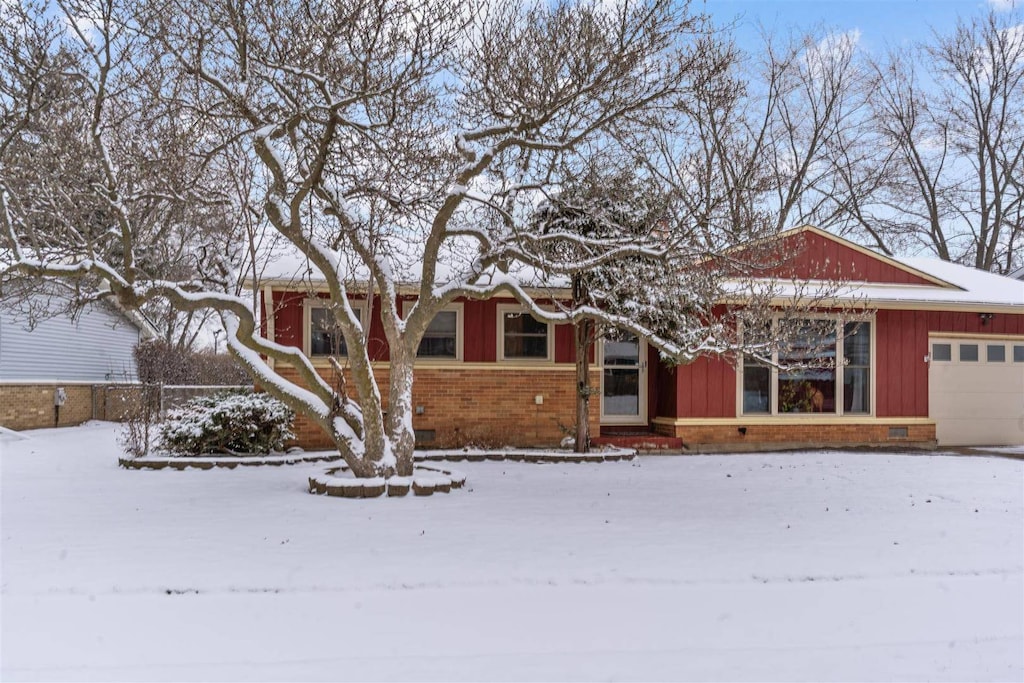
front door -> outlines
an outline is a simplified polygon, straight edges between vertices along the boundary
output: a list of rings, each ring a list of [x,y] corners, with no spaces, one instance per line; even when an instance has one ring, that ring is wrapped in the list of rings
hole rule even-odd
[[[618,340],[605,340],[602,344],[601,423],[607,425],[639,425],[647,423],[647,382],[646,363],[647,347],[645,343],[633,335],[625,335]]]

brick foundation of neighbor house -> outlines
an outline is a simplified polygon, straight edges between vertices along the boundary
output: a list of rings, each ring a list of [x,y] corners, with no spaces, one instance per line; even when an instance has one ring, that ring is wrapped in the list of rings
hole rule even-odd
[[[14,430],[23,430],[77,425],[92,419],[117,421],[123,419],[127,409],[141,398],[142,386],[134,384],[99,384],[88,382],[55,382],[0,382],[0,426]],[[54,407],[54,395],[57,388],[63,388],[67,396],[58,413]]]
[[[513,367],[491,363],[473,363],[457,367],[421,365],[416,367],[413,391],[413,427],[417,431],[417,448],[490,447],[549,447],[558,445],[571,431],[575,422],[575,366],[566,364],[532,367]],[[294,424],[296,444],[308,449],[333,448],[333,444],[316,424],[299,415]],[[383,364],[375,364],[374,370],[386,409],[388,398],[388,367]],[[595,403],[590,414],[591,434],[600,433],[598,407]],[[291,369],[279,368],[280,375],[290,380],[298,382],[297,374]],[[593,370],[590,375],[591,387],[599,386],[600,370]],[[330,368],[317,368],[326,381],[333,381]]]
[[[851,418],[815,418],[799,420],[795,418],[787,420],[699,419],[681,420],[669,418],[657,418],[652,422],[656,433],[681,439],[686,450],[698,452],[749,451],[826,447],[887,447],[932,449],[936,447],[935,423],[928,418],[871,418],[859,421]]]

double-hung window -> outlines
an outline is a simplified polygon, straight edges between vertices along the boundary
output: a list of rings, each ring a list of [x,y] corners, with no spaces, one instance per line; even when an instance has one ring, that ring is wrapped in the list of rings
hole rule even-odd
[[[308,344],[307,354],[313,357],[322,357],[329,356],[342,357],[347,356],[347,346],[329,301],[307,300],[305,308],[306,312],[306,325]],[[362,321],[363,308],[353,303],[353,309],[357,320]]]
[[[437,313],[428,326],[420,342],[417,352],[417,358],[427,360],[462,360],[463,337],[462,330],[463,303],[455,303],[449,305]],[[414,302],[405,302],[403,313],[407,316]]]
[[[744,415],[841,414],[870,414],[872,377],[872,326],[870,322],[843,321],[839,318],[809,318],[775,320],[771,329],[780,339],[770,359],[745,355],[741,375],[741,410]]]
[[[549,361],[553,359],[553,339],[552,326],[533,317],[526,311],[517,306],[502,306],[498,310],[500,359],[508,361]]]

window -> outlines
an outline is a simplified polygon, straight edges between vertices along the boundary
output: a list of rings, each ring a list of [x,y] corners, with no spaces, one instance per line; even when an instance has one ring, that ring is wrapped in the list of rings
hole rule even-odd
[[[749,355],[744,357],[740,383],[742,413],[746,415],[829,414],[870,414],[872,385],[872,322],[851,322],[825,318],[776,320],[781,344],[770,360],[759,360]]]
[[[1024,363],[1024,345],[1014,345],[1013,350],[1013,362],[1018,363]]]
[[[932,361],[951,361],[952,357],[952,348],[950,343],[934,343],[932,349]]]
[[[428,326],[420,342],[417,352],[417,358],[425,360],[462,360],[463,344],[463,303],[452,303],[437,313]],[[403,316],[407,319],[415,301],[403,301],[402,310]]]
[[[870,413],[870,351],[871,323],[863,323],[848,323],[844,324],[843,343],[844,355],[843,370],[844,404],[843,413]]]
[[[979,358],[979,348],[977,344],[959,344],[959,360],[962,362],[977,362]]]
[[[790,342],[778,354],[779,365],[800,366],[778,370],[778,412],[783,413],[834,413],[836,409],[836,360],[837,342],[835,321],[807,319],[783,322],[783,333]]]
[[[307,301],[306,307],[309,333],[308,337],[309,343],[308,352],[310,356],[347,356],[347,348],[333,311],[326,302],[322,303],[318,301]],[[362,321],[362,309],[358,307],[353,307],[357,319]]]
[[[745,356],[743,370],[743,413],[748,414],[755,414],[759,413],[768,414],[772,413],[771,396],[771,367],[749,356]]]
[[[1004,345],[1001,344],[997,345],[987,345],[987,361],[1001,363],[1006,361],[1006,350]]]
[[[773,410],[772,395],[772,367],[770,363],[750,355],[745,355],[743,361],[742,398],[742,411],[746,414],[771,414]],[[744,336],[747,342],[752,345],[763,344],[768,348],[771,342],[773,326],[770,320],[765,326],[748,327],[744,329]]]
[[[417,357],[422,358],[458,359],[458,313],[453,310],[445,310],[437,313],[427,328],[417,350]]]
[[[552,360],[552,336],[549,324],[537,320],[517,306],[499,307],[500,359],[505,360],[518,360],[539,361]]]

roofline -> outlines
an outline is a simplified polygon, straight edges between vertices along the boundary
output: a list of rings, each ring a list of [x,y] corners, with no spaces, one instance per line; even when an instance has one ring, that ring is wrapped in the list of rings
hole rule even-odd
[[[782,308],[807,304],[809,299],[814,301],[814,308],[827,309],[831,308],[865,310],[949,311],[953,312],[1000,313],[1015,315],[1024,315],[1024,305],[967,301],[961,302],[882,298],[833,296],[820,298],[793,296],[775,296],[770,301],[771,306]],[[734,296],[723,299],[721,303],[728,305],[742,305],[748,300],[744,297]]]
[[[841,296],[829,296],[821,300],[820,307],[848,307],[852,304],[855,308],[863,309],[910,310],[937,310],[1002,313],[1024,315],[1024,302],[1020,305],[979,301],[933,301],[917,299],[872,298],[867,295],[858,295],[854,293],[847,297]],[[327,292],[326,284],[318,287],[297,287],[294,281],[283,280],[265,281],[263,292],[269,287],[277,291],[308,292]],[[531,296],[563,298],[572,295],[569,289],[547,289],[525,288]],[[794,305],[794,297],[777,296],[772,298],[771,304],[780,307]],[[417,295],[419,289],[407,284],[397,288],[399,295]],[[928,286],[917,284],[889,284],[888,287],[902,288],[909,292]],[[719,303],[726,304],[741,304],[749,299],[742,297],[727,297]],[[863,282],[850,282],[851,287],[874,284]],[[958,287],[956,291],[965,291]]]
[[[862,254],[880,261],[898,269],[921,278],[942,287],[959,291],[968,291],[955,284],[908,265],[898,260],[870,249],[845,238],[833,234],[814,225],[806,224],[782,231],[773,239],[780,239],[805,232],[809,232],[849,248]]]
[[[326,281],[313,282],[306,280],[301,280],[278,278],[260,280],[260,291],[264,291],[268,286],[277,291],[308,292],[328,292],[329,288]],[[563,298],[571,296],[572,289],[568,287],[523,287],[522,289],[532,296],[552,296]],[[395,290],[400,295],[419,295],[420,289],[418,284],[405,282],[397,284]],[[355,294],[365,294],[366,288],[358,283],[356,287],[348,287],[349,291]],[[515,298],[510,292],[508,298]]]
[[[139,330],[144,341],[149,341],[159,338],[159,334],[155,326],[145,315],[142,311],[123,307],[115,297],[110,297],[102,300],[106,303],[118,314],[126,319]]]

